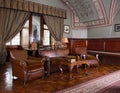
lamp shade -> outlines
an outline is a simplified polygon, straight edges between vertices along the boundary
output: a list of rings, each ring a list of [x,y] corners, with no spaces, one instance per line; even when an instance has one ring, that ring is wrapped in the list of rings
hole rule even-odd
[[[63,39],[62,37],[62,43],[68,43],[68,38],[64,37]]]

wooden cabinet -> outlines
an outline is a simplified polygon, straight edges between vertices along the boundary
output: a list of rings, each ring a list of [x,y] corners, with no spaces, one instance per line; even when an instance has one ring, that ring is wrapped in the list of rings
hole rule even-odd
[[[75,48],[79,48],[81,47],[84,48],[82,47],[86,48],[87,44],[87,43],[86,39],[73,39],[69,38],[69,46],[70,54],[75,54]]]

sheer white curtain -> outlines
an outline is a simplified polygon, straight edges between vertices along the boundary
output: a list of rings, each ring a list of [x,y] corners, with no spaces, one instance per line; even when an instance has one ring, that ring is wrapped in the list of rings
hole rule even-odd
[[[44,15],[44,19],[48,27],[48,29],[49,29],[51,34],[56,41],[61,41],[63,36],[64,26],[64,19],[59,17],[50,16],[46,15]]]
[[[0,64],[6,63],[5,62],[7,53],[6,48],[6,47],[5,43],[13,38],[17,33],[21,31],[24,25],[28,18],[29,18],[30,14],[29,12],[25,12],[16,10],[1,8],[0,9]]]

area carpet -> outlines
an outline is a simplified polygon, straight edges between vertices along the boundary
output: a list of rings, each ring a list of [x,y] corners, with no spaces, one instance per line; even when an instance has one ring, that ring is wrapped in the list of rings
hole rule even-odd
[[[107,75],[102,76],[98,78],[90,80],[90,81],[80,84],[76,85],[77,86],[69,87],[69,88],[54,92],[57,93],[103,93],[101,92],[108,93],[120,93],[120,88],[119,88],[119,92],[105,92],[106,91],[111,87],[113,86],[111,85],[116,85],[118,81],[119,84],[120,82],[120,70],[118,71],[116,71]],[[117,91],[118,91],[118,89],[116,90]]]
[[[107,87],[106,87],[96,93],[120,93],[120,80],[116,82]]]

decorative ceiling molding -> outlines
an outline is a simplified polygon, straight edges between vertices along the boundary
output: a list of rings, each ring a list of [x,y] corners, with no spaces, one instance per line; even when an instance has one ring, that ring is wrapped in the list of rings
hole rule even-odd
[[[81,22],[81,18],[80,18],[81,16],[77,14],[75,9],[79,8],[78,9],[80,12],[80,8],[79,10],[80,7],[74,8],[77,2],[79,6],[79,3],[84,0],[73,0],[73,1],[71,0],[62,0],[68,7],[72,12],[72,28],[79,28],[92,27],[96,27],[103,26],[112,25],[112,23],[116,13],[115,12],[115,6],[117,2],[117,0],[110,0],[112,1],[110,7],[111,5],[110,11],[107,13],[110,13],[110,17],[108,19],[105,7],[105,5],[104,5],[102,0],[91,0],[91,1],[94,5],[97,11],[98,16],[97,20],[95,17],[94,20],[90,21],[92,20],[88,20],[87,22]],[[74,1],[75,5],[72,5],[71,1],[72,2]],[[85,0],[86,2],[90,0]],[[88,4],[83,5],[85,6]]]
[[[72,14],[72,28],[74,29],[78,28],[76,29],[81,28],[87,28],[87,24],[83,23],[81,23],[78,17],[73,13]]]
[[[120,0],[117,1],[115,6],[116,6],[114,13],[114,16],[113,21],[116,16],[120,11]]]
[[[110,15],[109,24],[112,24],[113,22],[113,20],[115,16],[115,8],[117,1],[118,0],[112,0],[110,11]]]
[[[107,13],[106,13],[104,5],[102,1],[100,0],[98,0],[99,4],[103,14],[103,19],[104,17],[105,24],[109,24],[108,23]],[[97,6],[96,7],[97,9]],[[98,11],[99,13],[99,10]]]
[[[94,4],[91,0],[67,0],[67,1],[73,8],[76,13],[77,17],[78,16],[80,20],[80,22],[85,22],[89,21],[96,20],[99,18],[97,11]]]

